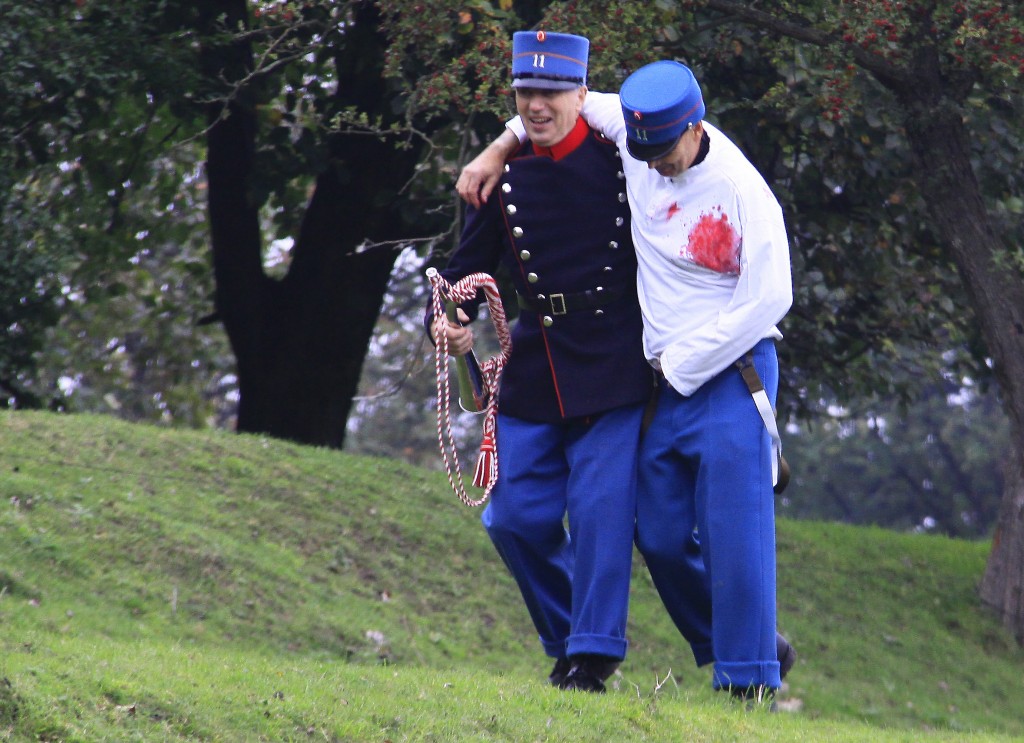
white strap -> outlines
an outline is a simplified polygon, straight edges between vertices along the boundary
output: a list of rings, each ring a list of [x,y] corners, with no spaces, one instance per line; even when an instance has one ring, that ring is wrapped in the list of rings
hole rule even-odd
[[[774,412],[765,389],[752,393],[752,396],[772,440],[772,481],[773,487],[778,484],[779,472],[779,465],[781,458],[782,444]]]

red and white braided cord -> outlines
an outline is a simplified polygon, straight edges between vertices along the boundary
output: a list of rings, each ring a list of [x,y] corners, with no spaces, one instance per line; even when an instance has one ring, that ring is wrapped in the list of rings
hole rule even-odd
[[[452,284],[432,270],[428,275],[432,285],[433,326],[435,341],[435,369],[437,378],[438,441],[441,453],[453,492],[468,506],[476,507],[486,502],[497,480],[498,462],[496,447],[496,420],[500,374],[511,353],[511,340],[506,317],[495,280],[487,273],[473,273]],[[448,340],[446,331],[447,319],[444,305],[446,300],[460,304],[474,298],[479,290],[484,291],[493,325],[499,342],[500,353],[480,364],[484,395],[487,401],[483,425],[483,440],[474,485],[486,488],[480,499],[470,499],[465,489],[451,425]]]

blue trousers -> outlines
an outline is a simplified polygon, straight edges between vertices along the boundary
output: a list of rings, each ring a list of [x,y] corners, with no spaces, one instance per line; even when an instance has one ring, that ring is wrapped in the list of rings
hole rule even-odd
[[[749,391],[736,368],[730,367],[702,386],[694,395],[685,398],[663,382],[655,416],[643,439],[640,454],[637,520],[637,543],[668,612],[698,654],[700,635],[706,631],[706,608],[710,596],[715,688],[781,685],[776,648],[776,571],[774,497],[771,476],[771,440]],[[778,384],[778,364],[773,340],[762,340],[754,349],[754,364],[774,406]]]
[[[626,628],[635,519],[637,454],[643,405],[622,407],[576,422],[550,424],[527,421],[499,414],[497,423],[498,479],[481,519],[495,547],[517,583],[546,653],[555,659],[589,652],[621,660],[627,651]]]

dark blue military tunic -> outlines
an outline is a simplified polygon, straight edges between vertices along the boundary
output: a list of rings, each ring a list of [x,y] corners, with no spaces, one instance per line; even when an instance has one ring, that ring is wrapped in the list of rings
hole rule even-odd
[[[512,352],[501,379],[499,406],[501,413],[536,422],[553,422],[587,416],[649,399],[654,377],[642,351],[642,321],[636,293],[636,260],[630,233],[630,218],[623,173],[616,146],[593,132],[580,117],[574,130],[552,150],[526,143],[508,163],[496,192],[480,210],[469,209],[460,245],[442,274],[450,283],[475,272],[493,273],[500,261],[508,268],[517,292],[532,307],[523,309],[512,331]],[[478,302],[463,308],[474,318]]]

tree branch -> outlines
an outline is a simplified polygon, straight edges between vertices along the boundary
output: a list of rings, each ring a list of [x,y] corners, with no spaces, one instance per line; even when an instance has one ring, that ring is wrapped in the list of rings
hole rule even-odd
[[[750,5],[732,0],[706,0],[706,8],[725,14],[744,23],[750,24],[778,35],[823,48],[833,47],[842,49],[860,66],[888,86],[899,90],[915,82],[910,70],[895,65],[855,44],[844,42],[839,36],[815,28],[812,22],[805,17],[789,14],[793,20],[779,19],[776,14],[760,10]]]

